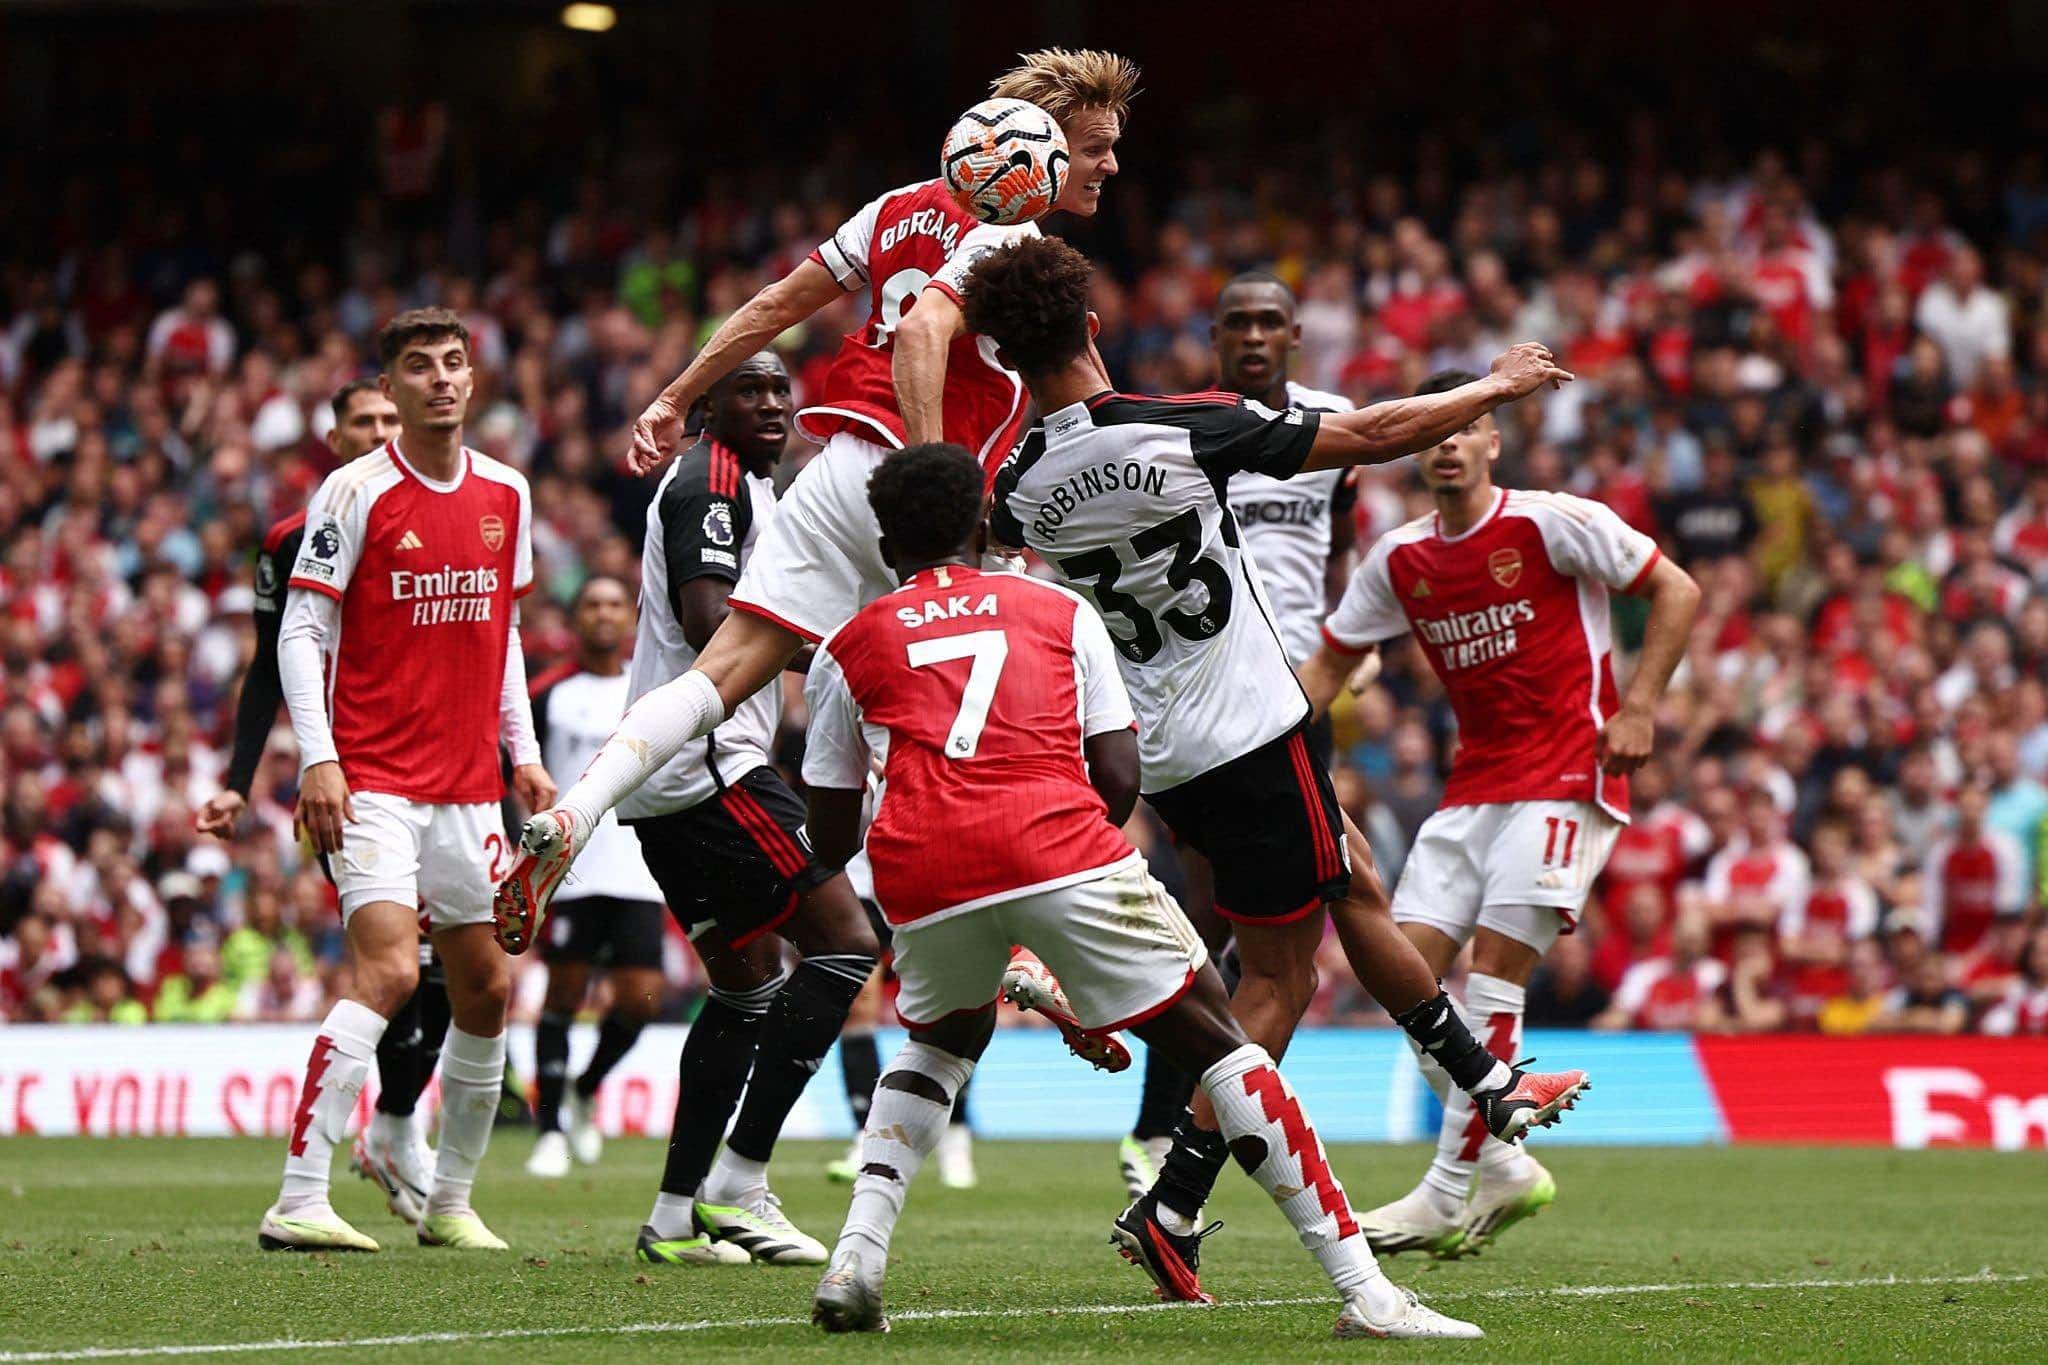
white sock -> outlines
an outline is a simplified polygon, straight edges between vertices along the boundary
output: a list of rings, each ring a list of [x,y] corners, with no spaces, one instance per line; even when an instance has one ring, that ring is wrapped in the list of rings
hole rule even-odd
[[[397,1116],[378,1111],[373,1113],[369,1128],[369,1134],[372,1142],[398,1150],[410,1149],[414,1138],[414,1116]]]
[[[972,1074],[974,1062],[915,1041],[906,1043],[885,1070],[878,1083],[863,1132],[859,1171],[841,1241],[858,1238],[878,1253],[886,1253],[909,1185],[948,1127],[953,1101]],[[946,1097],[944,1101],[896,1087],[890,1077],[912,1073],[934,1084]]]
[[[750,1204],[767,1189],[767,1162],[737,1156],[729,1147],[720,1151],[701,1188],[705,1202],[718,1205],[743,1206]]]
[[[1517,1154],[1515,1148],[1492,1137],[1467,1094],[1452,1087],[1445,1097],[1436,1155],[1422,1181],[1439,1208],[1460,1208],[1468,1194],[1475,1167],[1490,1148],[1499,1148],[1508,1159]],[[1521,1046],[1525,989],[1497,977],[1475,972],[1468,975],[1462,1012],[1482,1043],[1503,1063],[1512,1060]]]
[[[1295,1096],[1262,1046],[1246,1043],[1210,1068],[1200,1082],[1213,1104],[1222,1133],[1242,1165],[1249,1165],[1252,1178],[1271,1196],[1342,1294],[1373,1293],[1369,1285],[1385,1279],[1357,1226],[1345,1192],[1327,1162],[1323,1146]]]
[[[488,1143],[504,1081],[506,1050],[505,1034],[482,1037],[451,1026],[441,1049],[441,1124],[433,1187],[427,1202],[427,1212],[434,1215],[469,1212],[474,1178]]]
[[[696,1236],[693,1215],[693,1197],[659,1192],[647,1222],[657,1238],[663,1240],[675,1240]]]
[[[726,710],[715,686],[705,674],[692,669],[642,696],[625,714],[614,731],[580,777],[556,804],[573,810],[584,829],[593,829],[601,818],[692,741],[707,734],[726,718]]]
[[[376,1047],[388,1021],[362,1004],[343,998],[329,1010],[313,1043],[291,1132],[278,1206],[285,1214],[327,1204],[333,1147],[347,1135],[349,1120],[374,1061]]]

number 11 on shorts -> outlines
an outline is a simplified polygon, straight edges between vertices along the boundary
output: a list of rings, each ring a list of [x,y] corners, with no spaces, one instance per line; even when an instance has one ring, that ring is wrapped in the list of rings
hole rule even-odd
[[[1548,833],[1543,861],[1545,866],[1570,867],[1580,825],[1578,820],[1554,816],[1545,817]],[[1560,826],[1563,834],[1562,857],[1558,857]]]

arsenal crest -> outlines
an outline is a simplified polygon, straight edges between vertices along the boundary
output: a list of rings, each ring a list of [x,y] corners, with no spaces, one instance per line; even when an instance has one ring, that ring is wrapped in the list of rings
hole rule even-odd
[[[488,550],[495,553],[501,549],[505,540],[505,523],[498,515],[487,515],[480,518],[479,527],[481,537]]]
[[[1491,575],[1498,585],[1504,588],[1511,588],[1518,582],[1522,569],[1522,557],[1518,550],[1509,547],[1494,551],[1488,558],[1488,565]]]

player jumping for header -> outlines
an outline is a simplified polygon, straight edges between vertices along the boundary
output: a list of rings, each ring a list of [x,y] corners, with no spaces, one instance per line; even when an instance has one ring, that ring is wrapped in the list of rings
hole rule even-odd
[[[1543,954],[1574,922],[1629,812],[1628,778],[1652,753],[1655,707],[1684,652],[1700,593],[1693,579],[1605,505],[1565,494],[1501,490],[1492,481],[1502,441],[1493,415],[1484,414],[1447,435],[1417,462],[1438,511],[1386,534],[1373,546],[1323,630],[1325,645],[1301,670],[1303,684],[1320,713],[1375,642],[1412,631],[1455,709],[1460,740],[1440,809],[1421,826],[1393,896],[1392,917],[1435,972],[1446,973],[1469,940],[1473,954],[1463,1007],[1496,1056],[1509,1061],[1521,1047],[1525,989]],[[1496,1140],[1436,1063],[1424,1054],[1422,1067],[1444,1106],[1436,1157],[1413,1192],[1364,1216],[1375,1250],[1453,1256],[1474,1250],[1553,1200],[1556,1189],[1547,1171],[1523,1149]],[[1637,668],[1618,702],[1611,658],[1609,589],[1647,596],[1651,608]],[[1477,381],[1471,373],[1445,370],[1422,384],[1420,394],[1444,394]]]
[[[840,346],[817,404],[797,414],[798,428],[824,448],[796,477],[730,597],[731,612],[686,671],[634,703],[615,734],[557,806],[527,822],[521,855],[500,888],[500,911],[508,917],[540,913],[599,817],[779,674],[804,644],[818,640],[896,582],[877,552],[878,531],[865,495],[869,474],[893,448],[943,438],[972,450],[990,468],[1007,453],[1026,414],[1022,384],[965,325],[959,302],[960,283],[973,261],[1006,241],[1037,236],[1036,224],[999,227],[980,224],[955,202],[942,178],[890,190],[864,207],[788,274],[739,308],[638,421],[631,458],[636,470],[648,471],[674,447],[686,413],[715,380],[784,331],[851,290],[868,297],[867,320]],[[1049,50],[1034,54],[991,85],[993,94],[1035,102],[1060,122],[1073,157],[1055,208],[1085,217],[1096,213],[1104,181],[1118,171],[1114,149],[1137,78],[1136,66],[1109,52]]]

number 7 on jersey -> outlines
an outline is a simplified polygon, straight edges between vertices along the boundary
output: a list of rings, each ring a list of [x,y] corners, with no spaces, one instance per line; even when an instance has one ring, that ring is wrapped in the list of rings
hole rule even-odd
[[[914,640],[906,644],[908,663],[915,669],[966,658],[973,660],[958,709],[945,743],[945,757],[954,761],[975,757],[1008,652],[1007,634],[1001,630],[982,630],[949,637]]]

